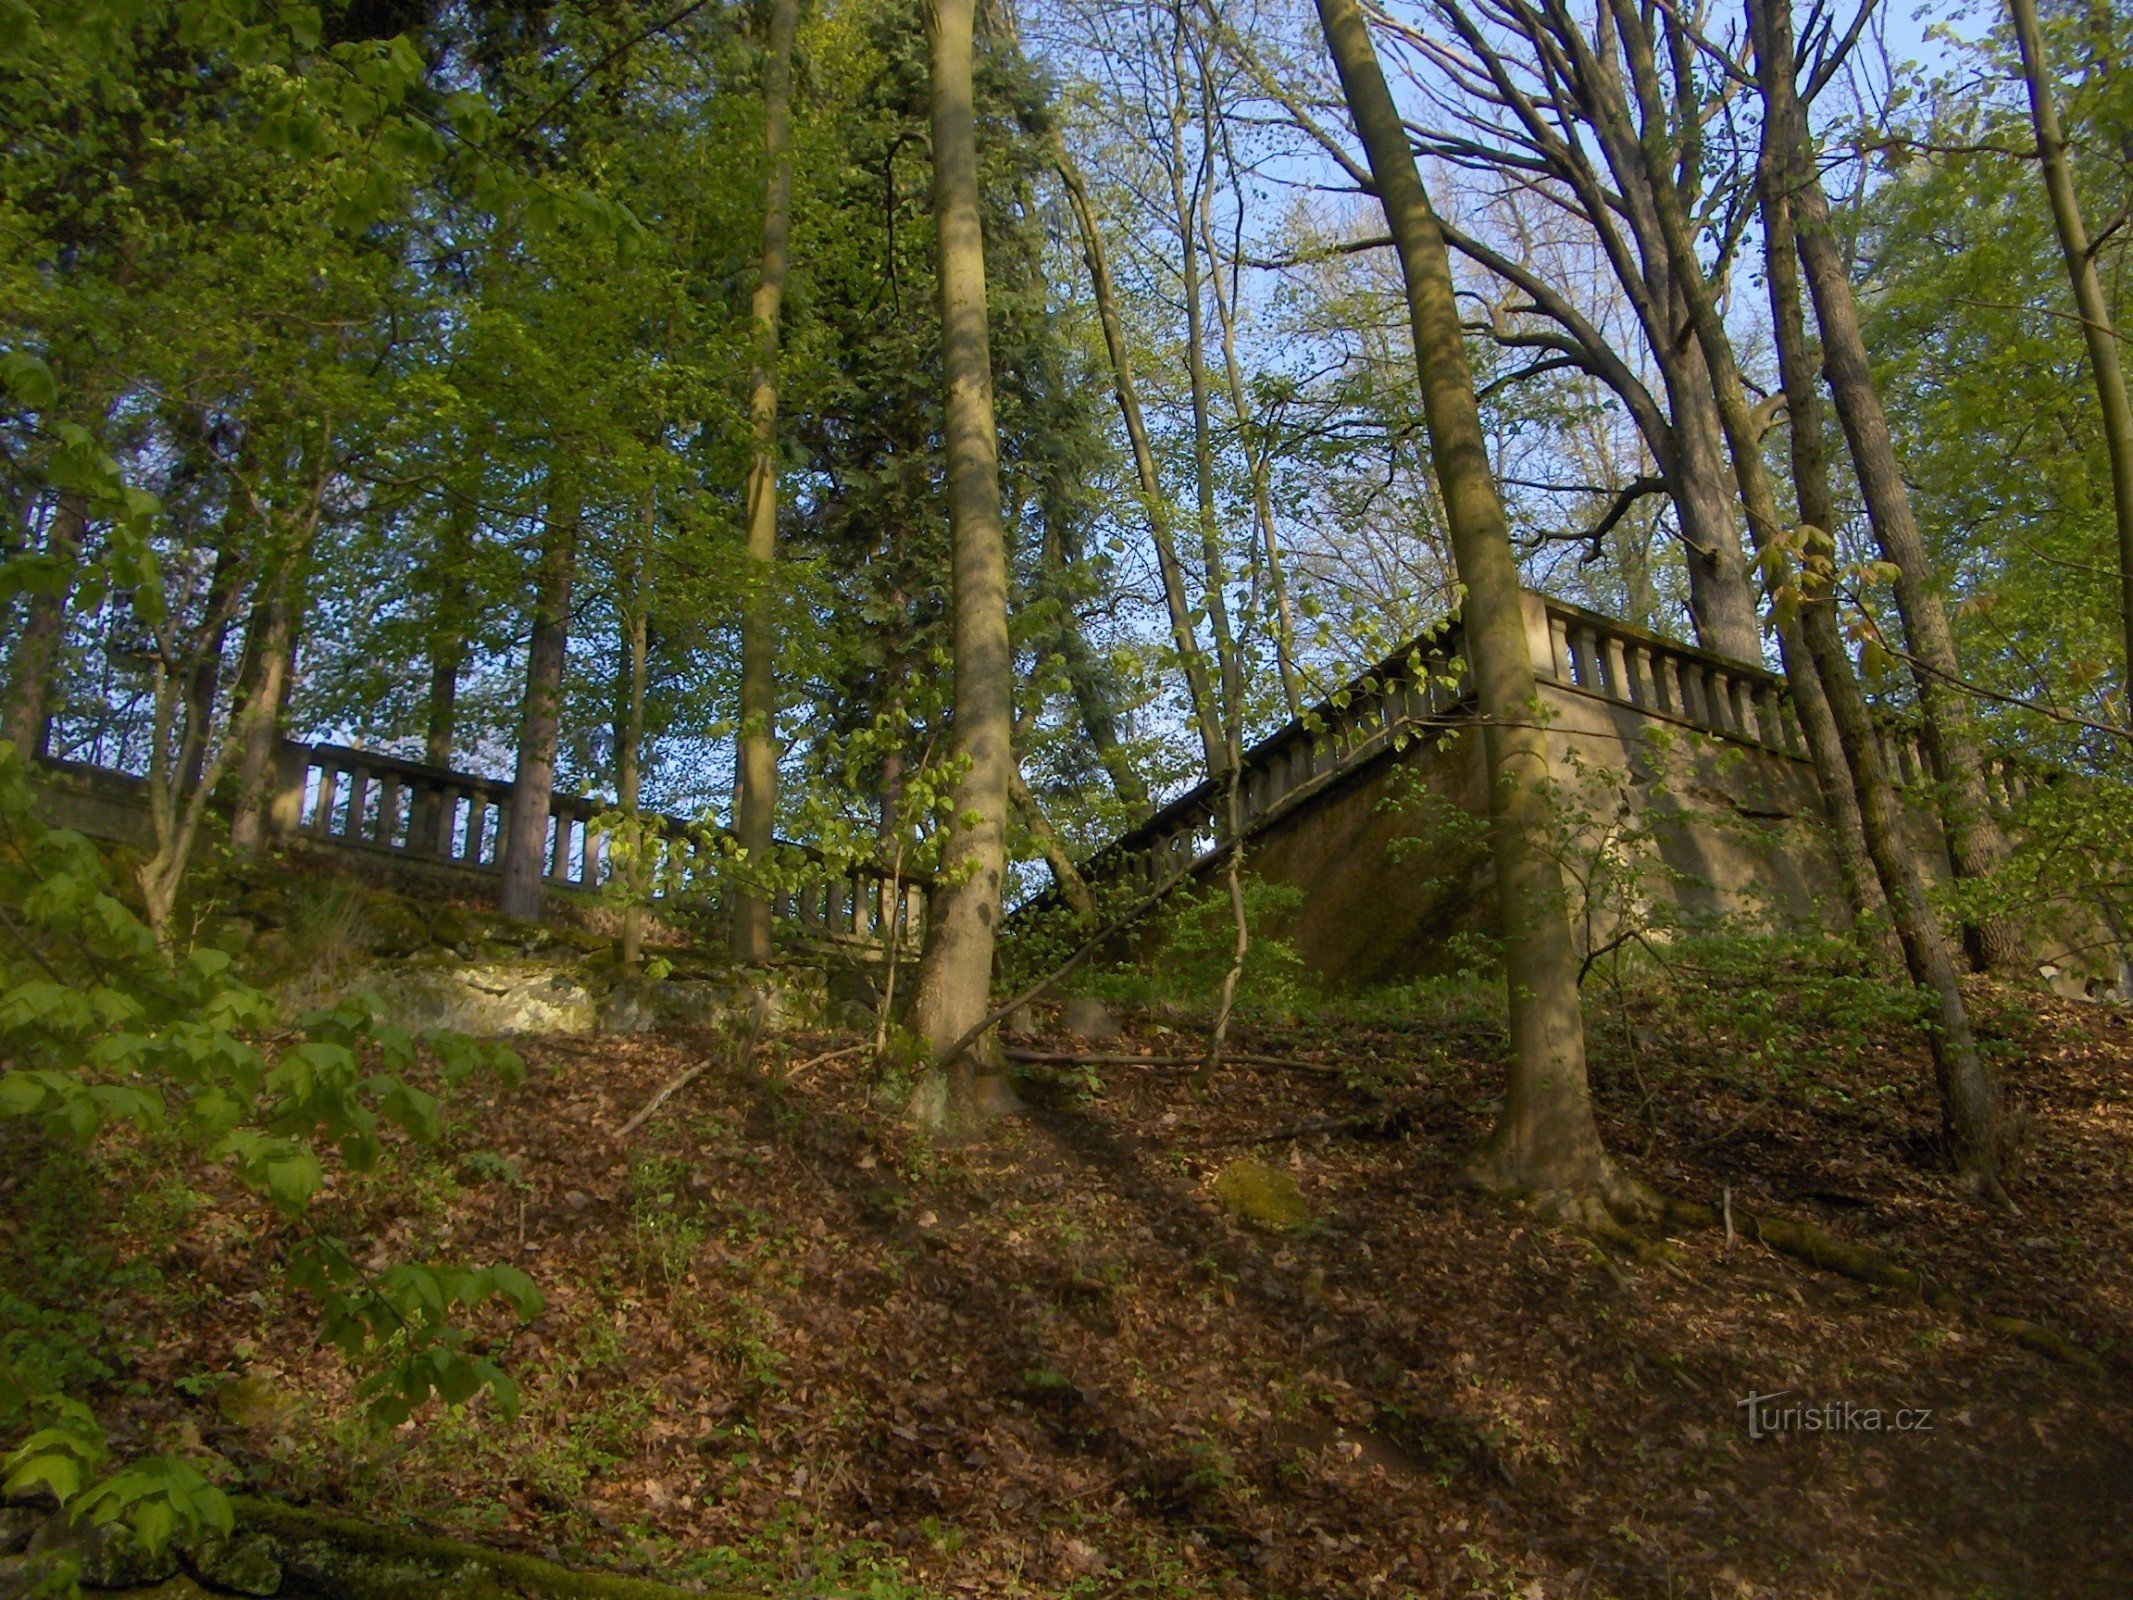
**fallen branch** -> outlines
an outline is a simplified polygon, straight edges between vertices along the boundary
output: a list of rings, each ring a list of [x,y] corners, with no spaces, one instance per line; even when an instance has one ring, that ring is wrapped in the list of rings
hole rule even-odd
[[[1008,1061],[1035,1064],[1105,1066],[1198,1067],[1204,1064],[1204,1057],[1179,1055],[1086,1053],[1008,1048],[1002,1052]],[[1349,1068],[1292,1058],[1244,1054],[1225,1054],[1222,1059],[1225,1065],[1294,1070],[1333,1076],[1346,1076]]]
[[[266,1532],[291,1545],[322,1544],[334,1550],[342,1567],[354,1556],[361,1567],[375,1567],[379,1592],[444,1592],[448,1576],[471,1565],[485,1576],[484,1593],[500,1581],[513,1593],[555,1600],[719,1600],[723,1595],[742,1600],[738,1591],[676,1586],[643,1578],[573,1569],[533,1556],[400,1529],[262,1498],[235,1496],[232,1502],[239,1528]],[[410,1565],[428,1571],[410,1582],[405,1575]]]
[[[832,1050],[806,1059],[796,1064],[783,1074],[788,1082],[796,1079],[803,1073],[816,1066],[871,1050],[872,1046],[869,1042]]]
[[[1703,1228],[1726,1226],[1798,1261],[1872,1286],[1911,1296],[1933,1309],[1957,1315],[1995,1334],[2015,1341],[2063,1363],[2100,1372],[2101,1363],[2096,1356],[2057,1332],[2025,1319],[1988,1313],[1915,1270],[1901,1266],[1875,1250],[1836,1238],[1809,1224],[1751,1214],[1730,1203],[1724,1213],[1696,1202],[1669,1199],[1665,1205],[1665,1221]]]
[[[652,1116],[675,1094],[695,1081],[715,1064],[715,1058],[707,1058],[669,1081],[636,1113],[615,1132],[613,1138],[618,1142],[626,1138]],[[760,993],[754,997],[749,1030],[735,1058],[735,1064],[748,1060],[753,1054],[768,1008],[766,999]]]
[[[1411,1108],[1401,1107],[1372,1114],[1311,1119],[1264,1130],[1229,1134],[1186,1142],[1186,1148],[1215,1148],[1220,1146],[1284,1142],[1320,1134],[1357,1133],[1370,1138],[1389,1139],[1400,1137],[1414,1128],[1417,1120]]]

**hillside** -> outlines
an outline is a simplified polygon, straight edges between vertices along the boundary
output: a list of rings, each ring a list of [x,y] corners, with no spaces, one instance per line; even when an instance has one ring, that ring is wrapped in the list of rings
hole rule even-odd
[[[2132,1217],[2133,1019],[2118,1010],[1977,990],[2030,1128],[2015,1218],[1987,1217],[1920,1159],[1936,1133],[1929,1068],[1871,1019],[1829,1026],[1790,994],[1839,1000],[1838,980],[1793,970],[1769,987],[1714,963],[1687,1002],[1624,994],[1597,1029],[1604,1132],[1658,1186],[1736,1212],[1738,1228],[1688,1231],[1640,1258],[1468,1192],[1458,1162],[1489,1122],[1502,1044],[1481,997],[1447,987],[1374,1018],[1363,1009],[1247,1028],[1238,1049],[1287,1064],[1229,1068],[1204,1096],[1166,1065],[1035,1066],[1020,1084],[1027,1109],[982,1144],[946,1151],[913,1141],[851,1034],[777,1032],[746,1063],[725,1033],[526,1039],[524,1086],[457,1103],[443,1144],[331,1182],[314,1220],[386,1257],[518,1261],[547,1295],[538,1321],[489,1328],[525,1406],[507,1421],[488,1399],[380,1437],[361,1423],[349,1373],[280,1279],[283,1227],[233,1184],[187,1189],[139,1139],[109,1153],[109,1185],[11,1127],[0,1187],[10,1345],[66,1343],[120,1447],[176,1446],[227,1486],[588,1565],[764,1594],[1434,1596],[2103,1596],[2133,1568]],[[1777,1252],[1755,1240],[1752,1214],[1803,1221],[1915,1267],[1977,1309],[2045,1325],[2086,1350],[2090,1366]],[[1031,1055],[1189,1056],[1182,1020],[1137,1012],[1096,1045],[1059,1032],[1048,1012],[1012,1045]],[[1852,1408],[1852,1432],[1806,1432],[1769,1414],[1784,1405]],[[1282,1204],[1286,1177],[1307,1214],[1283,1232],[1252,1226],[1238,1208]],[[625,1140],[615,1131],[679,1072],[712,1063]],[[1740,1401],[1772,1399],[1753,1438]],[[119,1212],[86,1210],[99,1192],[131,1195]]]

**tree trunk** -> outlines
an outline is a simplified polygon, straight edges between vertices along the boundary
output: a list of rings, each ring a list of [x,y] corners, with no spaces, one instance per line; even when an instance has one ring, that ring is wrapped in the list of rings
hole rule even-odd
[[[1798,512],[1802,523],[1828,531],[1835,526],[1835,509],[1829,485],[1822,413],[1814,380],[1817,358],[1805,331],[1803,298],[1794,251],[1790,204],[1781,177],[1766,149],[1758,178],[1766,244],[1766,271],[1788,414],[1788,432]],[[1840,878],[1856,922],[1883,908],[1884,901],[1866,840],[1856,788],[1851,779],[1851,761],[1835,722],[1819,665],[1792,678],[1794,700],[1812,747],[1817,735],[1831,742],[1833,749],[1813,748],[1816,776],[1829,817]],[[1803,704],[1811,689],[1816,720],[1810,725]]]
[[[1559,865],[1547,846],[1552,820],[1546,738],[1536,716],[1537,696],[1516,561],[1486,452],[1444,239],[1417,170],[1405,129],[1381,72],[1359,0],[1317,0],[1319,16],[1400,257],[1435,469],[1442,492],[1459,580],[1465,588],[1464,640],[1479,698],[1490,788],[1491,846],[1497,879],[1513,1055],[1506,1106],[1477,1164],[1477,1177],[1494,1185],[1545,1191],[1579,1208],[1630,1198],[1602,1147],[1592,1114],[1577,984],[1577,963]]]
[[[1996,1189],[2000,1139],[1997,1085],[1976,1049],[1953,964],[1926,901],[1858,683],[1843,645],[1829,588],[1834,547],[1823,529],[1820,550],[1811,556],[1801,577],[1801,634],[1830,703],[1855,787],[1867,847],[1874,860],[1913,982],[1932,999],[1939,1025],[1928,1031],[1944,1108],[1955,1135],[1958,1161],[1979,1183]],[[1785,550],[1784,532],[1743,384],[1714,298],[1699,273],[1690,276],[1689,310],[1711,371],[1744,509],[1758,550],[1769,553]],[[1611,0],[1634,70],[1650,74],[1650,43],[1633,0]],[[1687,219],[1671,195],[1660,196],[1659,219],[1676,264],[1694,265],[1695,253]],[[1790,65],[1789,20],[1783,46],[1771,45],[1762,53]],[[1770,114],[1780,129],[1793,125],[1783,97]],[[1789,581],[1789,570],[1772,576]],[[1809,487],[1810,500],[1823,491]]]
[[[778,368],[782,300],[788,273],[791,174],[789,116],[791,66],[798,0],[772,0],[764,88],[766,183],[761,265],[751,310],[754,349],[749,401],[754,447],[746,488],[747,552],[753,571],[742,621],[741,720],[734,832],[743,857],[734,901],[730,934],[734,958],[746,965],[766,965],[772,957],[772,908],[768,888],[757,877],[768,865],[774,845],[777,798],[775,561],[778,505]]]
[[[178,788],[188,794],[200,783],[208,761],[211,727],[226,652],[231,611],[241,582],[240,527],[233,513],[221,531],[205,601],[205,630],[185,683],[183,753]]]
[[[26,758],[43,757],[48,751],[50,724],[50,694],[64,629],[67,603],[78,566],[86,521],[86,503],[80,494],[61,493],[46,532],[45,553],[66,576],[49,590],[33,595],[10,654],[6,706],[0,720],[0,731]]]
[[[1007,615],[1008,576],[989,347],[974,112],[973,39],[975,0],[936,0],[930,12],[933,163],[945,401],[947,480],[952,542],[953,750],[962,763],[941,864],[944,883],[935,896],[911,1013],[911,1027],[936,1052],[946,1052],[986,1016],[1005,865],[1005,826],[1013,758],[1013,662]],[[914,1098],[913,1115],[928,1130],[950,1134],[973,1130],[1004,1085],[992,1072],[993,1056],[969,1051],[947,1069],[930,1075]]]
[[[614,733],[618,806],[622,815],[621,840],[623,847],[623,905],[620,962],[625,969],[636,969],[641,957],[646,855],[640,812],[641,775],[647,674],[648,620],[641,584],[653,513],[648,494],[642,541],[628,555],[622,577],[623,660]]]
[[[1125,423],[1163,585],[1173,640],[1186,681],[1193,719],[1199,734],[1208,771],[1219,771],[1224,758],[1220,721],[1205,662],[1192,619],[1192,608],[1170,524],[1169,511],[1137,392],[1107,256],[1085,184],[1061,142],[1054,151],[1056,166],[1070,199],[1103,330],[1117,398]]]
[[[2112,480],[2121,583],[2121,617],[2126,659],[2122,688],[2126,721],[2133,728],[2133,415],[2116,335],[2080,207],[2064,137],[2050,86],[2049,70],[2034,0],[2007,0],[2016,33],[2046,191],[2065,258],[2095,386]]]
[[[1092,919],[1096,912],[1093,896],[1085,879],[1075,865],[1061,838],[1018,771],[1010,775],[1010,801],[1022,813],[1025,826],[1038,844],[1053,875],[1055,886],[1070,908],[1085,919]]]
[[[523,922],[537,921],[542,912],[548,863],[548,836],[568,650],[569,612],[581,523],[581,508],[575,484],[559,484],[555,468],[551,468],[548,503],[538,570],[510,814],[502,843],[499,909],[504,916]]]
[[[1822,336],[1824,373],[1850,450],[1872,528],[1882,553],[1897,569],[1896,598],[1915,665],[1924,729],[1942,791],[1941,812],[1955,874],[1961,879],[1988,878],[2007,858],[2008,846],[1991,812],[1974,722],[1959,680],[1959,662],[1940,589],[1911,505],[1868,360],[1846,264],[1831,226],[1827,200],[1802,150],[1787,155],[1799,250]],[[2016,972],[2028,966],[2019,933],[2000,918],[1980,918],[1965,931],[1972,962],[1981,970]]]
[[[1187,371],[1191,410],[1196,514],[1203,563],[1202,592],[1214,642],[1220,691],[1216,708],[1218,733],[1241,702],[1242,688],[1235,635],[1228,616],[1227,576],[1216,497],[1198,219],[1209,202],[1213,162],[1203,158],[1204,182],[1190,193],[1184,181],[1184,131],[1189,80],[1183,62],[1185,23],[1182,0],[1173,0],[1172,68],[1175,87],[1171,119],[1171,149],[1166,159],[1181,253],[1179,266],[1187,329]],[[1228,769],[1229,741],[1223,734],[1218,757],[1208,763],[1209,778],[1218,778]]]
[[[254,597],[240,669],[232,732],[238,743],[236,796],[230,826],[230,847],[240,860],[255,860],[264,846],[275,752],[281,736],[289,687],[292,682],[307,581],[309,540],[262,575]]]

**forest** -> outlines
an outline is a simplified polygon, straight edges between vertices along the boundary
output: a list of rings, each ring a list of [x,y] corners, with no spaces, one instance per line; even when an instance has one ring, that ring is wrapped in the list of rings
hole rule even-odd
[[[0,0],[0,1597],[1146,1596],[2094,1600],[2133,1589],[2133,11],[2101,0],[784,0]]]

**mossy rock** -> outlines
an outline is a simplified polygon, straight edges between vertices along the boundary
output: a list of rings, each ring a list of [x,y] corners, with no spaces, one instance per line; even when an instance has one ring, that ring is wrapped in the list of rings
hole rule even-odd
[[[364,908],[365,948],[374,956],[393,958],[411,955],[429,946],[435,938],[434,919],[427,908],[421,908],[391,896],[371,896]]]
[[[1294,1232],[1312,1223],[1313,1215],[1293,1178],[1285,1171],[1257,1160],[1245,1159],[1228,1164],[1217,1176],[1214,1187],[1217,1197],[1232,1216],[1248,1226],[1275,1233]]]
[[[227,1379],[218,1386],[215,1395],[218,1413],[222,1421],[230,1426],[247,1428],[273,1425],[283,1420],[292,1408],[290,1397],[269,1377],[257,1373]]]

